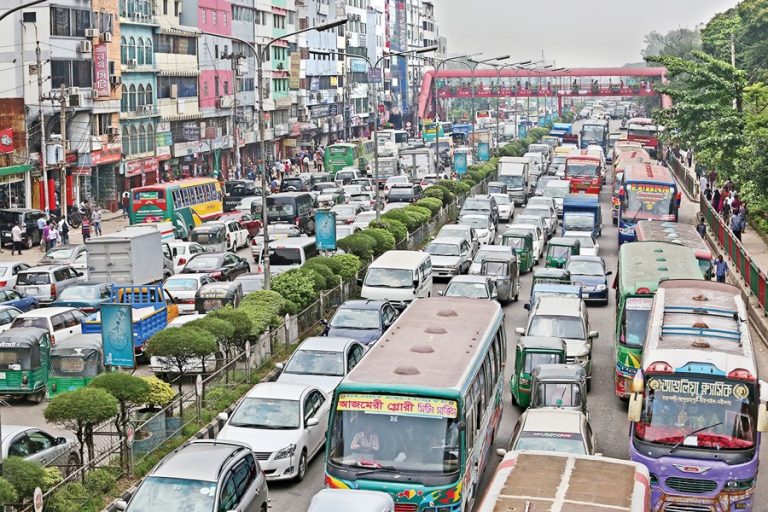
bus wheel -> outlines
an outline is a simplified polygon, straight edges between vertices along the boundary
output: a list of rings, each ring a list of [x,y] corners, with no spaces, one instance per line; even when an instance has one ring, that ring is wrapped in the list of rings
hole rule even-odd
[[[33,403],[39,404],[40,403],[44,400],[45,395],[45,391],[44,389],[42,390],[37,392],[33,394],[27,395],[27,400]]]

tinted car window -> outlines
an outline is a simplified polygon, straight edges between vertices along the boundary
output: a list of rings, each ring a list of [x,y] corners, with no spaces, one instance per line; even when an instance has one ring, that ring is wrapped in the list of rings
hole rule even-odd
[[[56,331],[63,329],[66,327],[66,319],[63,314],[59,314],[61,315],[55,315],[55,316],[51,318],[51,323],[53,326],[53,330]]]
[[[23,272],[18,275],[17,284],[22,285],[45,285],[50,284],[50,277],[49,273],[45,272]]]

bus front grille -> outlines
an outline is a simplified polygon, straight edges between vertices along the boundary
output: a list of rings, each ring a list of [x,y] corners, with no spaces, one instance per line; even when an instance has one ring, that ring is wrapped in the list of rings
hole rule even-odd
[[[666,512],[714,512],[714,508],[710,506],[706,505],[685,503],[669,503],[664,506],[663,511]]]
[[[396,503],[395,506],[395,512],[416,512],[418,508],[419,507],[415,504],[408,504]]]
[[[677,477],[670,477],[665,480],[666,485],[673,490],[686,494],[704,494],[714,492],[718,487],[717,481],[712,480],[683,478]]]

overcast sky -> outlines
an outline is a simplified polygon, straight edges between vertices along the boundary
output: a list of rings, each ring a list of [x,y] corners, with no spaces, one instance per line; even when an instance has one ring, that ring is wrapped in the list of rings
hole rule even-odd
[[[508,62],[541,59],[542,50],[548,62],[556,61],[557,66],[621,66],[627,63],[640,61],[644,35],[653,30],[663,32],[680,27],[693,27],[710,19],[713,15],[737,4],[737,0],[642,0],[638,1],[618,0],[556,0],[547,2],[511,0],[434,0],[440,34],[447,37],[449,54],[482,52],[485,59],[509,53],[512,57]]]

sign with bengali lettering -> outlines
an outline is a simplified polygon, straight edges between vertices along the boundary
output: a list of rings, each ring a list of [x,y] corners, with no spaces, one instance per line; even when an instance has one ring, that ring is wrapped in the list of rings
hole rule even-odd
[[[750,394],[749,388],[746,384],[723,381],[690,380],[683,378],[661,378],[653,377],[648,380],[648,388],[653,391],[658,399],[683,403],[697,403],[727,405],[734,399],[741,400],[747,400]]]
[[[291,90],[296,90],[300,89],[300,72],[301,56],[299,52],[292,52],[290,58],[290,71],[289,86]]]
[[[406,416],[420,416],[446,418],[456,418],[458,413],[457,401],[430,398],[381,395],[349,394],[340,394],[337,404],[337,410],[344,411],[359,411],[372,414],[390,414]]]
[[[107,44],[95,44],[93,47],[93,89],[98,93],[98,97],[110,97],[110,92],[109,70],[108,49]]]

